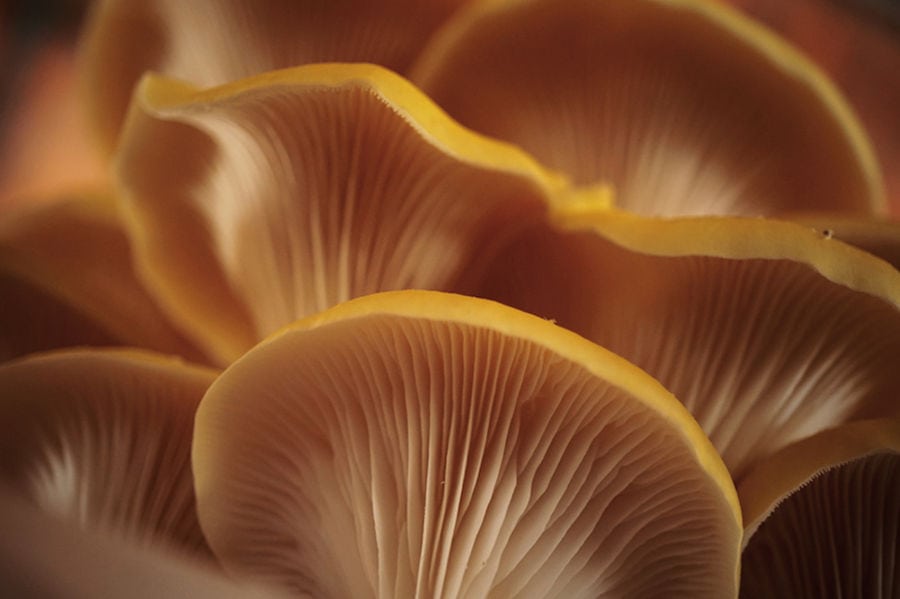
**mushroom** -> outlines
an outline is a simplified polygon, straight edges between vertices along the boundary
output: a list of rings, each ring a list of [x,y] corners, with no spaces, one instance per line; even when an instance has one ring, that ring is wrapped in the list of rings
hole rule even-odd
[[[107,346],[116,345],[139,346],[166,353],[177,354],[196,362],[206,362],[205,356],[171,325],[138,280],[131,263],[131,252],[113,201],[101,196],[75,196],[19,209],[4,216],[0,223],[0,294],[3,298],[3,308],[0,312],[0,362],[33,352],[77,345]]]
[[[824,236],[838,239],[855,246],[883,259],[891,264],[895,268],[900,269],[900,221],[888,219],[845,216],[830,214],[807,214],[792,216],[792,220],[814,228]]]
[[[900,375],[895,362],[900,353],[900,274],[887,263],[807,227],[785,222],[730,217],[648,218],[615,211],[562,208],[555,211],[554,226],[537,226],[494,257],[488,268],[457,288],[462,292],[493,299],[558,322],[642,367],[683,402],[711,439],[735,478],[740,478],[753,463],[789,443],[852,419],[900,415]]]
[[[882,182],[872,148],[848,105],[818,68],[772,34],[721,3],[699,0],[505,0],[474,4],[454,17],[423,51],[409,77],[462,124],[520,145],[546,164],[570,174],[579,184],[612,183],[620,208],[648,215],[740,214],[753,216],[812,210],[865,214],[884,209]]]
[[[159,547],[142,546],[102,532],[81,529],[72,523],[41,511],[4,488],[0,488],[0,582],[4,596],[17,598],[92,599],[104,597],[126,597],[134,599],[280,599],[284,596],[256,585],[230,580],[206,563],[164,551]]]
[[[832,597],[871,599],[896,597],[900,589],[900,419],[885,419],[856,422],[825,431],[786,447],[760,464],[740,482],[739,491],[746,520],[741,589],[741,597],[775,599],[826,599]]]
[[[372,292],[402,288],[449,289],[461,274],[482,264],[507,239],[546,214],[548,197],[563,190],[565,181],[546,171],[520,150],[459,127],[410,83],[389,71],[373,65],[326,64],[291,68],[204,91],[151,75],[142,81],[119,149],[118,174],[139,269],[167,313],[211,353],[228,362],[279,327],[353,297]]]
[[[197,413],[193,455],[200,521],[210,545],[226,571],[316,597],[735,597],[741,520],[731,481],[718,455],[684,407],[645,373],[613,354],[545,320],[484,300],[431,291],[399,291],[362,297],[285,328],[237,360],[210,387]]]
[[[209,557],[208,551],[197,521],[190,461],[194,414],[198,403],[216,373],[148,352],[80,349],[35,355],[0,365],[0,482],[30,503],[88,530],[95,530],[139,544],[165,546],[183,553]]]
[[[99,0],[87,24],[84,43],[85,89],[93,124],[108,147],[114,147],[135,85],[146,71],[155,71],[205,87],[218,85],[260,73],[303,64],[329,62],[372,62],[403,73],[436,28],[468,0],[389,0],[337,0],[319,1],[271,0]]]

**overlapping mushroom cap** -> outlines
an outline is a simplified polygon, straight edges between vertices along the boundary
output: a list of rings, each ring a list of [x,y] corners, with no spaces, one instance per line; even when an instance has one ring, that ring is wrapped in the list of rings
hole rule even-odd
[[[195,409],[216,372],[145,352],[86,350],[72,350],[20,359],[0,366],[0,482],[31,503],[83,527],[142,544],[162,545],[199,555],[207,554],[206,544],[197,522],[190,458]]]
[[[116,345],[135,346],[178,355],[199,362],[207,361],[205,356],[168,321],[134,271],[129,240],[118,218],[115,202],[105,197],[82,196],[21,209],[0,221],[0,294],[4,300],[0,314],[0,362],[34,352],[75,345],[111,346]]]
[[[102,141],[113,148],[135,85],[146,71],[155,71],[206,87],[223,84],[263,72],[310,63],[336,62],[368,62],[380,64],[403,73],[437,27],[469,0],[333,0],[321,1],[265,0],[261,2],[245,0],[191,0],[98,0],[87,28],[84,51],[86,88],[89,108]]]
[[[873,230],[865,215],[879,208],[880,185],[868,145],[833,89],[787,48],[729,13],[695,0],[478,2],[429,45],[414,74],[452,112],[476,127],[512,140],[574,177],[574,186],[518,149],[465,130],[402,77],[372,65],[322,64],[259,74],[263,70],[316,60],[371,60],[404,70],[432,32],[464,2],[227,3],[106,0],[95,11],[87,62],[101,137],[116,150],[117,189],[127,226],[108,202],[78,201],[5,223],[0,235],[5,357],[64,344],[135,344],[232,366],[213,384],[190,434],[198,397],[214,372],[130,354],[80,351],[27,359],[0,367],[4,478],[20,496],[89,527],[25,546],[55,523],[0,498],[21,519],[1,546],[0,584],[39,572],[64,573],[57,556],[83,542],[85,575],[70,592],[97,595],[97,559],[111,559],[110,581],[160,572],[168,592],[241,593],[225,577],[174,562],[176,554],[133,546],[161,540],[205,552],[196,524],[186,446],[192,441],[200,518],[217,558],[232,576],[266,579],[304,592],[359,596],[735,596],[741,521],[729,475],[750,482],[768,467],[783,473],[778,448],[848,420],[897,414],[900,389],[900,274],[885,263],[836,241],[845,238],[890,259],[899,238],[892,224]],[[622,208],[645,213],[785,213],[827,207],[853,216],[806,216],[820,231],[768,220],[645,218],[610,210],[606,182],[616,183]],[[561,327],[484,300],[419,291],[345,299],[410,286],[499,298],[605,345],[662,382]],[[892,498],[857,466],[833,471]],[[148,74],[139,84],[123,131],[126,100],[146,67],[189,82]],[[300,317],[308,317],[249,351],[261,338]],[[801,551],[796,538],[778,551]]]
[[[71,522],[40,510],[4,488],[0,488],[0,576],[0,586],[5,596],[18,598],[47,597],[74,599],[93,599],[99,597],[127,597],[135,599],[157,599],[162,596],[171,599],[287,599],[272,589],[230,580],[206,563],[168,552],[159,547],[139,545],[97,531],[85,530]]]
[[[615,185],[620,208],[651,215],[724,214],[760,215],[812,210],[868,213],[883,203],[880,175],[869,143],[844,101],[819,70],[776,37],[718,3],[699,0],[503,0],[475,4],[452,19],[420,57],[410,76],[457,120],[475,129],[519,144],[549,165],[569,173],[582,185],[602,181]]]
[[[226,570],[282,584],[311,596],[396,597],[733,597],[740,518],[727,472],[711,445],[681,405],[653,380],[630,364],[554,324],[491,302],[435,292],[403,291],[357,299],[290,327],[245,354],[216,380],[198,412],[194,456],[200,518],[211,545]]]
[[[743,509],[747,518],[741,596],[749,598],[789,598],[796,599],[838,597],[894,598],[900,590],[900,420],[861,421],[829,430],[791,445],[762,463],[748,475],[739,487]]]
[[[118,172],[140,268],[168,312],[210,352],[231,360],[269,333],[294,320],[364,293],[403,288],[447,289],[468,270],[480,266],[507,239],[544,214],[550,195],[563,187],[563,179],[547,172],[522,151],[461,128],[403,78],[375,65],[311,65],[268,74],[202,92],[173,81],[150,77],[141,84],[118,154]]]
[[[553,320],[627,358],[656,378],[687,406],[722,454],[733,475],[739,479],[756,460],[790,442],[853,418],[897,415],[900,378],[895,364],[900,352],[900,274],[887,263],[812,230],[791,223],[734,218],[649,219],[613,211],[557,210],[555,225],[535,228],[508,246],[465,292],[492,298]]]
[[[664,383],[701,423],[738,478],[756,460],[787,443],[852,418],[884,415],[895,410],[883,400],[900,387],[891,357],[900,353],[900,276],[886,264],[809,228],[779,222],[720,218],[673,220],[645,218],[609,210],[604,189],[575,189],[515,149],[462,130],[405,81],[376,66],[319,65],[278,72],[203,92],[151,78],[144,82],[122,141],[119,168],[142,268],[175,319],[188,325],[198,341],[227,360],[280,326],[353,297],[388,289],[421,288],[455,291],[492,298],[556,321],[632,360]]]

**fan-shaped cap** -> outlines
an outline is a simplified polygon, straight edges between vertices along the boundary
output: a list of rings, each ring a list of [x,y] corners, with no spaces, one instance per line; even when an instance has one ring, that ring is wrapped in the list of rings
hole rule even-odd
[[[0,581],[0,588],[5,596],[18,598],[93,599],[101,597],[126,597],[134,599],[275,599],[282,597],[271,590],[232,581],[206,563],[164,551],[157,547],[140,546],[97,531],[86,531],[66,521],[40,511],[4,488],[0,488]]]
[[[138,280],[131,263],[131,251],[113,202],[104,197],[76,197],[44,204],[25,207],[0,219],[0,295],[3,299],[3,308],[0,312],[0,362],[32,352],[78,345],[106,346],[117,345],[137,346],[182,356],[195,361],[204,361],[204,355],[173,327]]]
[[[403,73],[435,29],[468,0],[329,0],[325,1],[257,0],[99,0],[93,10],[84,41],[85,85],[91,115],[104,142],[111,147],[121,126],[134,87],[145,71],[155,71],[205,87],[222,84],[263,72],[310,63],[331,62],[373,62]]]
[[[744,214],[755,215],[819,209],[861,213],[884,208],[882,183],[871,146],[845,101],[816,67],[774,36],[720,3],[699,0],[503,0],[476,4],[453,19],[422,54],[410,77],[454,117],[469,127],[519,144],[545,163],[571,174],[577,183],[588,184],[601,180],[613,184],[620,208],[648,215]]]
[[[856,422],[823,432],[787,447],[758,465],[740,484],[739,490],[747,524],[740,597],[773,599],[877,598],[895,597],[900,589],[900,419]]]
[[[301,66],[205,91],[153,76],[143,80],[120,149],[118,168],[141,270],[167,310],[210,351],[230,360],[279,327],[347,299],[370,292],[402,288],[448,288],[462,273],[489,258],[496,245],[545,214],[547,195],[564,186],[562,178],[548,173],[523,152],[461,128],[403,78],[374,65],[332,65]]]
[[[900,353],[900,274],[887,263],[809,228],[786,222],[736,218],[651,219],[612,211],[560,213],[558,227],[537,227],[496,257],[477,284],[459,287],[465,292],[494,299],[556,321],[632,361],[653,376],[683,402],[705,430],[737,479],[757,460],[791,442],[852,418],[884,416],[899,413],[900,375],[895,362]]]
[[[729,477],[718,455],[682,406],[656,382],[626,361],[549,322],[485,300],[427,291],[401,291],[359,298],[285,329],[232,364],[210,388],[198,412],[193,455],[201,523],[214,551],[226,570],[277,583],[317,596],[388,597],[734,597],[739,518]]]
[[[144,544],[162,544],[203,555],[208,551],[197,521],[190,463],[190,451],[195,409],[215,373],[152,354],[120,351],[72,350],[29,357],[0,366],[0,481],[46,511],[58,514],[86,529],[103,531]]]

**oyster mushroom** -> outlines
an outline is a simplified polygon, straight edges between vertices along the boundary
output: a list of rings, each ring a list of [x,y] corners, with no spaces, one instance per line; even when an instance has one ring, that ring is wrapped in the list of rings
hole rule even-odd
[[[843,217],[826,214],[809,214],[792,216],[791,220],[813,227],[824,236],[835,238],[855,246],[883,259],[896,268],[900,269],[900,221],[887,219],[858,217]]]
[[[93,122],[106,145],[113,148],[134,87],[145,71],[156,71],[206,88],[264,72],[309,63],[334,62],[372,62],[403,73],[435,29],[468,0],[389,0],[329,0],[325,1],[265,0],[99,0],[87,25],[84,43],[84,87]]]
[[[832,597],[877,599],[895,597],[900,591],[900,419],[856,422],[823,432],[787,447],[758,465],[740,484],[739,491],[746,520],[745,544],[740,597],[755,598],[826,599]]]
[[[177,354],[196,362],[206,362],[205,356],[171,325],[138,280],[131,263],[131,252],[113,201],[103,197],[82,196],[22,208],[0,219],[0,294],[3,298],[3,308],[0,312],[0,362],[29,353],[75,345],[109,346],[114,345],[139,346],[166,353]]]
[[[175,81],[150,76],[141,83],[118,153],[118,174],[140,271],[166,311],[207,350],[228,361],[281,326],[358,295],[397,288],[449,288],[462,273],[487,260],[501,243],[546,214],[548,196],[565,186],[562,179],[547,172],[520,150],[470,132],[453,122],[411,84],[387,70],[373,65],[307,65],[201,91]]]
[[[648,215],[742,214],[755,216],[807,210],[823,210],[862,214],[884,209],[882,182],[872,148],[845,101],[818,68],[772,34],[720,3],[701,0],[505,0],[474,4],[454,17],[426,48],[409,76],[463,125],[517,143],[548,165],[570,174],[579,184],[612,183],[620,208]]]
[[[69,350],[24,358],[0,366],[0,482],[27,501],[86,530],[94,530],[144,545],[164,546],[184,554],[208,556],[208,550],[197,521],[190,463],[190,451],[196,405],[214,377],[214,372],[154,354],[132,351]]]
[[[102,597],[127,597],[137,599],[285,599],[273,590],[242,582],[232,581],[206,563],[167,552],[158,547],[141,546],[102,532],[80,529],[71,522],[41,511],[4,488],[0,488],[0,569],[0,586],[5,596],[18,598],[91,599]]]
[[[851,419],[899,415],[900,373],[895,365],[900,352],[900,272],[881,260],[809,228],[787,222],[721,217],[654,219],[613,211],[557,210],[555,226],[537,226],[494,257],[488,268],[458,289],[546,317],[610,349],[647,371],[683,402],[710,437],[734,477],[740,478],[755,461],[787,444]]]
[[[682,406],[649,376],[611,353],[551,323],[492,302],[430,291],[400,291],[358,298],[282,330],[233,363],[208,390],[198,411],[193,454],[200,520],[212,548],[227,571],[315,596],[352,597],[735,597],[740,524],[731,481],[718,455]]]

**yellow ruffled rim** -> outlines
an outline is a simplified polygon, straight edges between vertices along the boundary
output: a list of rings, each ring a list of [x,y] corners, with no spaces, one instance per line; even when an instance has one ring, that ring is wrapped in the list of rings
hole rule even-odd
[[[176,111],[189,111],[198,106],[227,102],[233,99],[275,88],[304,88],[311,89],[356,87],[369,90],[383,100],[430,143],[442,151],[460,161],[482,169],[499,171],[530,179],[546,196],[568,187],[568,179],[562,174],[543,167],[531,156],[514,145],[482,135],[457,123],[419,89],[401,76],[383,67],[366,63],[317,63],[268,72],[212,88],[200,89],[181,81],[150,73],[142,78],[136,92],[136,101],[142,109],[153,116],[166,119]]]
[[[583,204],[567,205],[563,203],[557,205],[552,216],[558,229],[562,231],[590,231],[632,251],[658,256],[705,256],[729,259],[754,259],[787,260],[807,265],[829,280],[850,289],[877,297],[900,309],[900,272],[887,262],[811,227],[781,220],[747,217],[683,217],[677,218],[645,217],[617,210],[599,210]]]
[[[520,178],[550,207],[556,198],[570,190],[569,180],[563,175],[545,168],[527,153],[513,145],[484,136],[458,124],[409,81],[385,68],[367,63],[320,63],[268,72],[219,86],[201,89],[185,82],[151,73],[144,76],[138,86],[125,125],[126,131],[132,119],[147,118],[165,121],[178,121],[221,105],[262,96],[273,91],[312,91],[324,89],[364,89],[374,94],[420,134],[424,140],[454,159],[482,170]],[[163,306],[176,303],[166,282],[159,279],[141,258],[145,240],[151,235],[146,221],[126,200],[123,215],[132,238],[137,241],[138,270],[142,278],[148,282]],[[214,330],[202,347],[225,363],[237,358],[253,341],[249,331]],[[173,317],[186,330],[194,330],[190,324]]]

